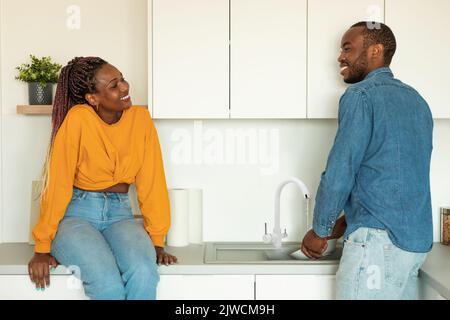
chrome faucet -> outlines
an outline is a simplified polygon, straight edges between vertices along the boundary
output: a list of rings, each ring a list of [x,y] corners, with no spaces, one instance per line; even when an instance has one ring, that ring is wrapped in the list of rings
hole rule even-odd
[[[269,234],[267,232],[267,222],[265,225],[265,233],[262,240],[266,243],[272,243],[275,248],[281,248],[282,239],[287,237],[286,228],[283,233],[281,233],[280,220],[280,201],[281,193],[283,189],[287,184],[292,183],[296,184],[300,189],[306,200],[306,212],[307,218],[306,222],[308,225],[308,218],[309,192],[305,184],[300,180],[298,178],[292,177],[281,183],[278,187],[276,191],[275,198],[275,223],[273,233]]]

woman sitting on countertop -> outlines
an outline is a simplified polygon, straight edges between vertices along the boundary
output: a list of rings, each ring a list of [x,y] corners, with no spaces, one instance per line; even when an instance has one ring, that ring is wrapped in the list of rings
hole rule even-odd
[[[92,299],[155,299],[159,276],[156,263],[172,264],[177,262],[177,258],[164,251],[164,238],[168,231],[170,223],[170,209],[160,146],[157,134],[148,109],[142,106],[132,106],[129,94],[129,85],[119,70],[99,57],[76,57],[62,69],[58,82],[52,116],[52,132],[46,160],[43,169],[43,180],[40,203],[40,217],[32,232],[36,243],[34,256],[29,263],[29,275],[39,291],[50,285],[49,264],[54,268],[59,263],[74,268],[82,281],[86,295]],[[132,182],[136,184],[137,196],[143,219],[134,219],[128,195],[129,186]]]

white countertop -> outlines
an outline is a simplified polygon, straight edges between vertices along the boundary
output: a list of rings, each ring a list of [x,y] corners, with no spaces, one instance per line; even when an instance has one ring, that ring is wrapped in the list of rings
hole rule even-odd
[[[334,275],[338,267],[338,260],[333,261],[317,263],[308,262],[296,264],[210,264],[204,263],[204,245],[191,245],[184,247],[166,247],[166,251],[174,255],[178,258],[178,263],[169,266],[159,265],[159,273],[162,275],[217,274],[301,274]],[[34,246],[24,243],[5,243],[0,245],[0,274],[19,275],[28,274],[28,263],[34,253]],[[52,275],[64,275],[69,273],[64,266],[59,265]]]
[[[446,299],[450,300],[450,246],[447,246],[440,243],[434,243],[433,247],[420,271],[419,275],[432,287],[442,296]]]
[[[162,265],[158,267],[160,275],[219,274],[291,274],[334,275],[338,268],[338,261],[330,261],[326,263],[312,263],[310,262],[295,264],[204,264],[204,245],[190,245],[186,247],[166,247],[166,251],[178,257],[178,264],[167,266]],[[439,243],[435,243],[425,262],[420,271],[420,276],[441,295],[446,299],[450,299],[450,247]],[[34,247],[26,243],[6,243],[0,245],[0,275],[28,275],[28,263],[34,252]],[[60,265],[52,275],[65,275],[69,273],[65,267]]]

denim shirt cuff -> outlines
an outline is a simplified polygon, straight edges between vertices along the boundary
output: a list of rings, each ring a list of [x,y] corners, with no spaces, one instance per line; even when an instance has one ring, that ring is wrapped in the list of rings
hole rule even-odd
[[[324,225],[319,223],[320,222],[314,221],[313,225],[313,229],[314,231],[319,237],[324,238],[330,236],[332,233],[333,228],[333,224]]]

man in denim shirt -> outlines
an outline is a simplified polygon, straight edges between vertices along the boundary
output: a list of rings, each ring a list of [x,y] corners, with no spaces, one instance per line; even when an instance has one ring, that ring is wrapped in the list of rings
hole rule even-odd
[[[391,29],[382,23],[361,22],[354,25],[344,34],[341,44],[341,53],[338,59],[344,81],[351,85],[340,99],[337,134],[318,188],[314,212],[313,227],[304,237],[302,247],[304,254],[311,258],[319,258],[325,250],[329,239],[336,239],[344,235],[344,250],[336,277],[337,299],[418,299],[418,272],[432,246],[432,216],[429,175],[432,141],[433,119],[427,103],[414,89],[394,78],[389,66],[396,49],[396,41]],[[338,219],[343,209],[345,214]]]

